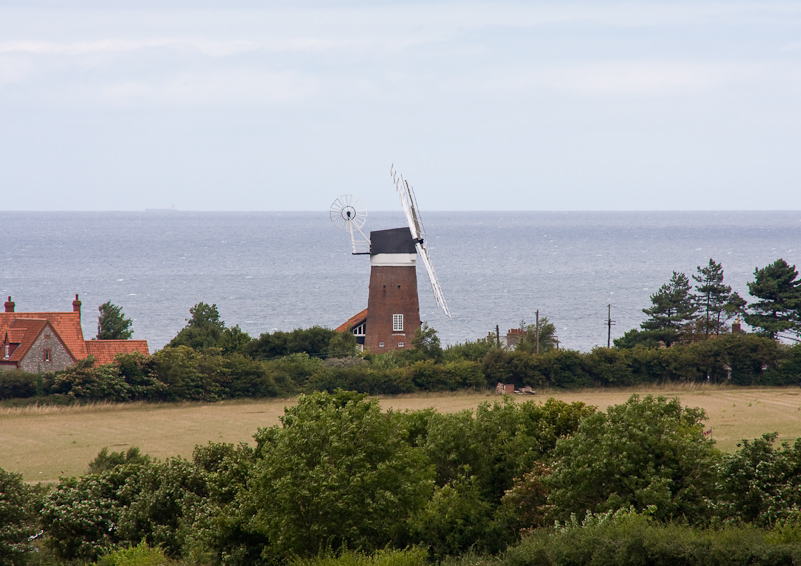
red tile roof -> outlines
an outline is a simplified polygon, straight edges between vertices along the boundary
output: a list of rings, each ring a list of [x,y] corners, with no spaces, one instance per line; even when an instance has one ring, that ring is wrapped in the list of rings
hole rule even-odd
[[[45,319],[19,318],[12,321],[13,329],[9,329],[9,334],[16,334],[15,338],[19,338],[20,331],[24,333],[19,341],[19,345],[8,359],[9,362],[20,362],[43,330],[48,327],[48,323]]]
[[[9,342],[11,343],[20,344],[24,338],[26,332],[26,328],[8,328],[8,334]]]
[[[87,340],[85,344],[88,355],[94,356],[96,361],[96,365],[102,365],[114,362],[116,356],[120,354],[125,354],[139,352],[145,355],[149,355],[148,345],[146,340]]]
[[[87,355],[87,351],[81,328],[80,312],[73,311],[71,312],[0,312],[0,335],[10,328],[16,319],[43,319],[49,322],[75,359],[84,359]]]
[[[340,332],[346,332],[349,328],[353,328],[360,323],[365,321],[367,317],[368,310],[365,309],[349,319],[343,324],[336,328],[335,331]]]

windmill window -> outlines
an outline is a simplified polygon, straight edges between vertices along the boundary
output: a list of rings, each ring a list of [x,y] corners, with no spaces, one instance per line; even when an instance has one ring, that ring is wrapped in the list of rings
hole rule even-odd
[[[403,331],[403,314],[393,314],[393,332]]]
[[[398,346],[399,348],[403,348],[405,345],[405,343],[403,342],[398,342]]]
[[[380,342],[379,345],[379,347],[383,348],[385,344],[383,343],[385,342]]]

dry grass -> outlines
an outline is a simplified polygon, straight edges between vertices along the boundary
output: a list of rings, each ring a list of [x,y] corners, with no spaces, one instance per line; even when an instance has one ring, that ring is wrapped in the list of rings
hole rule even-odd
[[[21,472],[27,481],[52,481],[63,475],[84,474],[88,464],[105,445],[115,452],[137,445],[144,452],[162,459],[178,455],[190,457],[195,445],[210,442],[251,442],[257,428],[277,425],[285,407],[296,402],[282,399],[258,401],[232,401],[216,403],[154,404],[137,403],[118,405],[102,403],[77,407],[37,407],[0,409],[0,467],[10,471]],[[733,451],[740,439],[757,437],[765,432],[778,431],[781,440],[793,441],[801,435],[801,388],[738,388],[704,385],[573,391],[538,391],[538,396],[525,398],[541,401],[551,396],[568,402],[582,401],[604,410],[607,406],[624,402],[634,393],[677,397],[686,405],[704,408],[709,418],[708,427],[721,450]],[[400,410],[434,407],[443,413],[475,408],[479,403],[498,399],[490,394],[460,393],[456,394],[426,394],[379,398],[382,407]]]

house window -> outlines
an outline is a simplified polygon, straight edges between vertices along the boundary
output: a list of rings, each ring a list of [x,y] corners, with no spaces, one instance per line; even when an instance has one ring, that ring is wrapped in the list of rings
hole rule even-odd
[[[403,348],[405,344],[404,342],[398,342],[398,346],[399,348]]]
[[[403,331],[403,314],[393,314],[393,332],[399,332]]]
[[[43,361],[48,362],[50,361],[51,354],[50,349],[44,349],[43,352]]]

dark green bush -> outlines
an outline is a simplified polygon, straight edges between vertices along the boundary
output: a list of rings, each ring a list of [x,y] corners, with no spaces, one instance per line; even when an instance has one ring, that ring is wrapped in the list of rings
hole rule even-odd
[[[714,444],[703,432],[704,413],[701,409],[683,408],[677,399],[669,400],[648,396],[641,400],[635,394],[625,404],[609,407],[605,413],[598,412],[582,420],[575,434],[558,440],[553,453],[553,471],[543,481],[548,489],[552,517],[564,521],[574,513],[580,518],[586,513],[633,508],[641,512],[653,507],[654,516],[660,520],[682,519],[695,523],[707,520],[710,514],[708,503],[715,494],[715,466],[720,459]]]
[[[0,564],[12,566],[22,566],[26,564],[28,556],[34,549],[30,538],[37,534],[39,528],[36,514],[39,494],[36,489],[28,486],[24,483],[21,474],[6,471],[0,468]]]
[[[724,566],[743,565],[776,566],[801,564],[801,542],[797,539],[788,542],[780,541],[772,532],[749,526],[731,526],[719,529],[697,529],[678,523],[659,523],[642,514],[625,510],[590,515],[582,521],[571,520],[555,529],[538,529],[520,543],[506,552],[501,561],[502,566],[576,566],[580,565],[611,566],[649,565],[658,566]]]
[[[41,379],[39,375],[25,372],[18,370],[13,371],[0,371],[0,399],[27,398],[37,395],[37,382]]]

